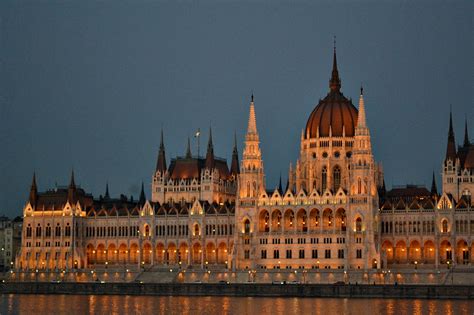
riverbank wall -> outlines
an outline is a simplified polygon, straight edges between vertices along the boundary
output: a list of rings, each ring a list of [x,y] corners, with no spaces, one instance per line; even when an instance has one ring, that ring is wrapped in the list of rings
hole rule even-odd
[[[474,299],[474,286],[460,285],[386,285],[348,284],[260,284],[256,283],[242,284],[231,284],[171,283],[165,284],[145,283],[77,283],[15,282],[0,283],[0,294],[73,294],[88,295],[92,294],[99,295],[146,295],[169,296],[225,296],[248,297],[328,297],[351,298],[415,298],[438,299]]]
[[[351,270],[347,271],[341,270],[312,269],[298,270],[242,270],[238,271],[222,270],[196,270],[169,268],[155,268],[146,270],[130,269],[102,269],[69,271],[65,270],[50,271],[34,270],[22,272],[18,271],[5,273],[0,279],[9,282],[103,282],[124,283],[128,282],[159,283],[214,283],[225,282],[245,284],[249,283],[271,284],[277,282],[295,282],[305,284],[332,284],[341,282],[345,284],[366,284],[389,285],[399,284],[408,285],[474,285],[474,269],[470,269],[412,270]]]

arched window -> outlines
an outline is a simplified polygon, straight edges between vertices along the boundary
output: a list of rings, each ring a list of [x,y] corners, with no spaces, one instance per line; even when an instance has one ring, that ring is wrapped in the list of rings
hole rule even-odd
[[[448,222],[445,218],[443,221],[442,219],[442,231],[440,232],[444,233],[447,233],[448,231]]]
[[[46,228],[45,231],[45,236],[47,237],[51,237],[51,227],[49,223],[48,223]]]
[[[194,226],[194,236],[198,236],[200,235],[199,226],[200,225],[196,224]]]
[[[67,225],[65,229],[65,236],[71,236],[71,226],[70,228],[69,223],[67,223]]]
[[[341,182],[341,170],[339,166],[335,166],[333,172],[333,191],[335,192],[339,189]]]
[[[327,186],[327,169],[325,165],[322,170],[321,183],[321,189],[323,193],[326,190]]]
[[[32,228],[30,224],[28,224],[26,231],[26,237],[30,238],[32,235]]]
[[[148,225],[146,225],[145,228],[145,236],[150,236],[150,229]]]
[[[360,217],[359,216],[356,220],[356,232],[361,232],[362,230],[362,221]]]
[[[250,182],[247,182],[247,191],[246,196],[249,197],[250,197]]]
[[[256,197],[257,195],[257,185],[255,181],[253,183],[253,193],[252,197]]]
[[[358,194],[361,194],[362,190],[361,180],[362,179],[358,178],[358,186],[357,190]]]
[[[39,223],[36,229],[36,237],[41,237],[41,227]]]
[[[244,232],[245,234],[249,234],[250,232],[250,222],[247,218],[244,222]]]

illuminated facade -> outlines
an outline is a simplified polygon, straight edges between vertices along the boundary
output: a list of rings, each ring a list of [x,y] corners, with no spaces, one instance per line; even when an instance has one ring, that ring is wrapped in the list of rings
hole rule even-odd
[[[250,105],[250,114],[242,161],[236,212],[236,223],[241,227],[237,230],[235,257],[237,268],[261,268],[268,269],[295,268],[358,269],[376,268],[380,266],[378,243],[378,190],[381,186],[383,177],[381,167],[375,163],[372,153],[369,129],[366,125],[364,99],[361,91],[359,102],[359,110],[342,94],[335,51],[329,93],[314,109],[301,136],[300,156],[294,169],[290,166],[288,185],[285,190],[266,191],[262,158],[259,143],[253,99]]]
[[[443,189],[439,196],[434,180],[431,191],[418,187],[397,187],[385,192],[382,166],[375,161],[372,151],[370,131],[366,119],[364,97],[361,89],[357,108],[342,94],[335,49],[328,95],[318,103],[309,117],[300,139],[300,152],[298,160],[289,166],[287,186],[270,191],[266,189],[264,165],[257,125],[255,102],[252,94],[242,159],[239,165],[236,142],[233,149],[230,168],[225,160],[215,156],[211,131],[205,157],[192,156],[189,141],[185,156],[174,158],[167,167],[162,133],[156,167],[152,175],[151,201],[146,199],[143,187],[138,201],[124,196],[111,198],[107,189],[104,197],[97,199],[75,185],[73,174],[69,186],[39,193],[33,176],[29,199],[25,207],[21,249],[16,258],[16,268],[22,270],[51,270],[95,268],[148,268],[241,269],[338,269],[345,270],[383,268],[437,268],[441,265],[467,265],[474,262],[474,220],[471,197],[474,183],[474,146],[470,144],[466,124],[464,144],[456,149],[452,124],[450,119],[447,153],[442,167]]]

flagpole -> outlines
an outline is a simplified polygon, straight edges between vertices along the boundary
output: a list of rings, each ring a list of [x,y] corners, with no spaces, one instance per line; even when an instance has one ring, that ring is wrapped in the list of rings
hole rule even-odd
[[[197,137],[197,154],[199,160],[200,154],[200,129],[199,127],[196,133],[195,132],[195,137]]]

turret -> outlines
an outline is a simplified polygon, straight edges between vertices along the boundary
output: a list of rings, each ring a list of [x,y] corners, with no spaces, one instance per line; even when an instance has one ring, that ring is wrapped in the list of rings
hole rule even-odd
[[[166,171],[166,163],[165,150],[163,136],[163,130],[161,130],[161,138],[160,143],[158,156],[157,161],[156,168],[155,172],[156,172],[160,171],[162,176]]]
[[[106,189],[104,197],[104,199],[110,199],[109,188],[108,181],[106,184]]]
[[[463,145],[466,149],[467,148],[470,146],[470,142],[468,133],[467,118],[465,121],[465,127],[464,140]]]
[[[450,112],[449,124],[448,139],[447,145],[445,163],[449,160],[455,162],[456,158],[456,154],[455,137],[453,129],[452,118],[452,113]]]
[[[207,149],[206,158],[205,167],[210,170],[214,168],[215,162],[214,151],[212,137],[212,129],[210,128],[208,144]]]
[[[141,190],[139,198],[139,203],[140,205],[144,205],[146,201],[146,198],[144,190],[144,183],[142,182],[141,186]]]
[[[36,180],[35,173],[34,171],[30,189],[29,200],[30,205],[33,207],[35,207],[37,199],[37,196],[38,194]]]
[[[438,196],[437,184],[436,186],[436,184],[434,171],[433,170],[432,178],[431,191],[431,195],[435,197]]]
[[[238,176],[238,175],[240,172],[239,165],[238,152],[237,145],[237,141],[236,134],[234,134],[234,144],[232,156],[231,166],[230,171],[231,175]]]
[[[190,139],[188,136],[187,142],[187,146],[186,153],[185,157],[188,159],[192,158],[191,147],[190,143]]]
[[[68,195],[67,199],[71,204],[75,202],[76,194],[76,186],[74,176],[74,171],[72,170],[71,174],[70,183],[68,187]]]

